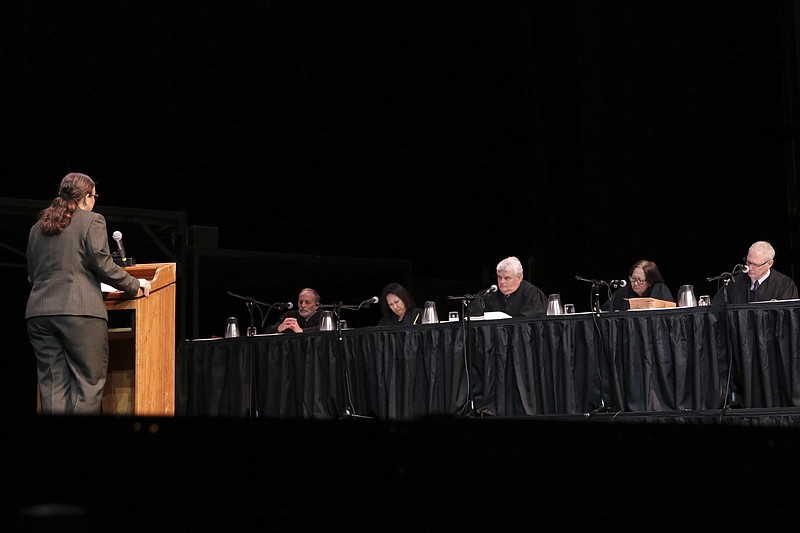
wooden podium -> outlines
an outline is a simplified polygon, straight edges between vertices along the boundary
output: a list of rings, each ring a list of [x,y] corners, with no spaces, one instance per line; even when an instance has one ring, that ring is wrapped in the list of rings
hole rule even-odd
[[[109,370],[102,402],[102,414],[174,416],[175,402],[176,269],[176,263],[153,263],[132,266],[123,268],[134,277],[148,279],[152,285],[149,297],[145,298],[140,290],[136,298],[126,298],[122,292],[105,293],[105,303],[109,313]]]

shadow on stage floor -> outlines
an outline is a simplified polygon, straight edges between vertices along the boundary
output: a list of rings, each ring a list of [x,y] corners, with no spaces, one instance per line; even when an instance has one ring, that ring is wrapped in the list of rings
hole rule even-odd
[[[366,420],[315,421],[118,417],[87,418],[3,417],[3,531],[114,531],[367,530],[371,531],[492,530],[508,527],[557,531],[576,528],[641,530],[686,527],[794,529],[798,518],[798,474],[800,470],[800,410],[730,410],[721,420],[719,412],[515,418],[434,418],[397,422]]]

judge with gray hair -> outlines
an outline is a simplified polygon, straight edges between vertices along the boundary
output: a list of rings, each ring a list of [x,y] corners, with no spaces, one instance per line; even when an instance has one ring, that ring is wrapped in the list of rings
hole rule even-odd
[[[498,311],[503,312],[513,317],[528,317],[545,316],[547,309],[547,298],[544,292],[532,283],[523,279],[523,268],[519,259],[513,256],[509,256],[499,262],[496,267],[497,281],[498,290],[489,294],[485,298],[474,301],[470,308],[472,316],[479,316],[485,311]]]
[[[798,290],[796,284],[791,278],[779,272],[773,268],[775,255],[775,251],[772,245],[766,241],[757,241],[751,245],[746,256],[742,261],[747,268],[747,272],[741,272],[735,275],[727,287],[727,303],[738,304],[763,301],[798,299]],[[723,286],[712,299],[712,305],[721,305],[724,301],[726,287]]]

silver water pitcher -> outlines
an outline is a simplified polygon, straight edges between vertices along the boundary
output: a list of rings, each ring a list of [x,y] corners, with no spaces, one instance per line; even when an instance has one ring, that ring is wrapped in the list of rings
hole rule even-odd
[[[228,317],[226,328],[224,336],[226,338],[230,338],[239,337],[240,335],[238,323],[238,319],[235,317]]]
[[[334,320],[333,311],[321,311],[320,323],[319,327],[320,331],[334,331]]]
[[[548,296],[547,311],[547,315],[559,315],[563,314],[563,308],[559,294],[552,294]]]
[[[697,300],[695,294],[693,290],[693,285],[682,285],[679,290],[678,297],[678,307],[692,307],[697,306]]]
[[[425,324],[434,324],[439,322],[438,315],[435,302],[431,301],[426,301],[423,312],[422,323]]]

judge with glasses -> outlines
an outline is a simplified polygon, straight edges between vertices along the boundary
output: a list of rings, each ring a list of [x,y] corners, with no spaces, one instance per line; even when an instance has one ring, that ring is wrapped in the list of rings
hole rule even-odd
[[[656,263],[648,260],[639,260],[629,268],[628,284],[616,290],[602,308],[605,311],[622,311],[630,309],[629,298],[653,298],[673,302],[675,301],[664,281]]]
[[[727,303],[738,304],[761,301],[798,299],[798,290],[794,280],[772,268],[774,264],[775,250],[768,241],[757,241],[751,245],[746,256],[743,260],[743,264],[747,267],[747,272],[740,272],[734,275],[731,281],[727,286]],[[724,285],[713,298],[712,305],[723,305],[725,286]]]

